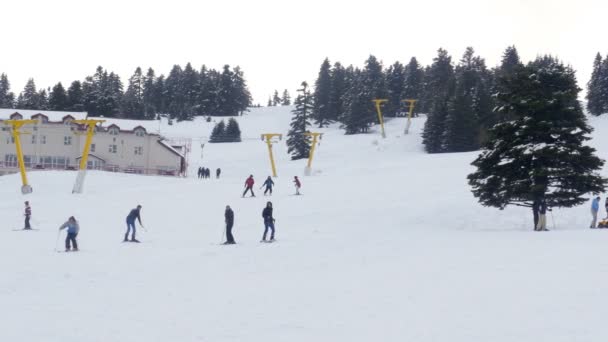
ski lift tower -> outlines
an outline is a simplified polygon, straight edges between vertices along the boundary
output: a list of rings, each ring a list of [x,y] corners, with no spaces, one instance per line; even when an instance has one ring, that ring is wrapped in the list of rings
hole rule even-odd
[[[309,177],[312,173],[312,169],[311,167],[313,158],[314,158],[315,147],[317,146],[318,142],[322,137],[323,133],[322,133],[305,132],[304,135],[313,137],[312,138],[311,147],[309,151],[309,156],[307,165],[305,169],[305,175]]]
[[[86,120],[75,120],[71,122],[82,125],[86,125],[87,128],[86,139],[79,167],[79,169],[76,181],[74,185],[72,193],[82,193],[83,191],[84,180],[86,175],[88,157],[90,150],[90,148],[97,123],[102,123],[106,120],[98,120],[88,119]]]
[[[20,128],[25,125],[30,124],[34,124],[38,123],[38,120],[6,120],[3,124],[11,126],[11,133],[16,147],[16,151],[18,162],[19,167],[22,180],[22,185],[21,190],[22,194],[27,194],[32,193],[33,189],[28,183],[25,166],[22,147],[21,145],[20,136],[21,135]]]
[[[271,166],[273,175],[273,177],[277,177],[277,175],[275,163],[272,150],[272,146],[276,141],[277,140],[273,141],[273,140],[276,136],[280,140],[282,140],[282,134],[272,133],[261,134],[261,139],[266,142],[268,149]]]
[[[406,126],[404,133],[408,135],[411,124],[411,121],[415,104],[418,101],[415,99],[406,99],[401,101],[408,104],[408,118]]]
[[[382,138],[386,138],[386,136],[384,127],[383,116],[381,110],[381,105],[389,101],[387,100],[389,99],[375,99],[371,101],[375,103],[375,105],[379,120],[379,122],[381,126],[381,132]]]

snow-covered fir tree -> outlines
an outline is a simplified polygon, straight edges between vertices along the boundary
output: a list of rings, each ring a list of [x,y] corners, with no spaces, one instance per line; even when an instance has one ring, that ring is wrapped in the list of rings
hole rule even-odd
[[[158,109],[155,97],[156,95],[156,91],[157,81],[156,77],[155,72],[151,67],[147,71],[143,81],[142,97],[143,105],[143,115],[145,119],[149,120],[155,118]]]
[[[275,90],[272,97],[272,104],[273,106],[277,106],[281,104],[281,99],[277,90]]]
[[[331,65],[327,57],[322,64],[316,81],[315,82],[315,89],[313,94],[314,104],[312,115],[315,124],[320,128],[327,126],[332,120],[332,116],[330,103],[331,89]]]
[[[218,143],[225,142],[226,140],[226,126],[224,120],[221,120],[220,122],[216,124],[212,130],[209,142],[212,143]]]
[[[2,73],[0,76],[0,108],[10,108],[14,107],[14,94],[10,90],[10,83],[6,74]]]
[[[515,119],[495,125],[490,131],[491,138],[484,147],[482,152],[472,164],[478,169],[467,177],[474,195],[482,205],[503,208],[509,205],[531,206],[534,200],[545,198],[549,207],[570,207],[584,203],[586,194],[603,192],[607,181],[599,174],[604,162],[595,155],[595,149],[585,144],[592,129],[588,124],[578,99],[578,88],[574,71],[554,58],[545,56],[517,69],[511,76],[499,78],[501,91],[498,95],[498,110]]]
[[[67,91],[68,103],[68,110],[79,111],[84,111],[83,93],[82,84],[80,81],[73,81]]]
[[[402,95],[404,91],[405,78],[404,67],[400,62],[395,62],[386,70],[386,83],[388,104],[387,102],[383,108],[383,116],[388,117],[395,117],[399,112],[403,111]]]
[[[608,112],[608,93],[604,90],[608,90],[605,86],[608,76],[608,71],[604,66],[602,57],[600,53],[597,53],[593,65],[592,74],[587,86],[587,93],[586,97],[587,101],[587,110],[593,115],[599,115]]]
[[[27,82],[23,90],[19,95],[17,101],[17,108],[24,109],[39,109],[40,103],[39,98],[39,94],[36,88],[35,82],[33,78],[30,78]]]
[[[287,89],[285,89],[282,95],[281,102],[282,105],[285,106],[291,105],[291,97]]]
[[[67,110],[69,106],[69,102],[67,94],[65,89],[60,82],[53,87],[51,92],[50,92],[48,101],[49,105],[48,105],[50,110],[63,111]]]
[[[228,121],[225,132],[226,140],[230,142],[241,142],[241,133],[239,125],[236,119],[232,118],[231,117]]]
[[[130,77],[127,89],[123,97],[122,108],[122,114],[126,117],[140,120],[145,119],[144,104],[144,85],[145,81],[140,67],[137,67],[133,75]]]
[[[310,147],[310,137],[304,134],[307,132],[310,125],[309,119],[312,113],[313,105],[313,98],[306,82],[302,82],[301,87],[298,91],[298,95],[294,101],[295,109],[292,110],[293,115],[287,140],[288,152],[293,160],[308,158]]]
[[[339,120],[343,117],[344,111],[344,97],[347,89],[346,76],[346,72],[344,67],[339,62],[335,62],[333,67],[331,71],[331,83],[330,94],[329,107],[330,105],[329,113],[331,113],[331,120]]]
[[[423,105],[424,75],[424,70],[415,57],[411,57],[410,61],[404,68],[404,79],[403,92],[401,95],[402,99],[414,99],[419,101],[414,108],[414,114],[420,111],[421,105]]]

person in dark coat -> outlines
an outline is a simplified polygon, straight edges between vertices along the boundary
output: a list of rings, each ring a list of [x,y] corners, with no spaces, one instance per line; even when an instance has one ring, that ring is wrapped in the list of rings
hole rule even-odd
[[[294,176],[294,182],[293,180],[296,190],[296,195],[300,195],[299,189],[301,188],[301,183],[297,176]]]
[[[138,220],[141,227],[143,225],[141,221],[140,211],[142,207],[143,206],[139,205],[136,208],[131,210],[126,219],[127,227],[127,231],[125,234],[123,242],[127,242],[129,233],[132,229],[131,241],[132,242],[139,242],[136,238],[136,230],[135,221]]]
[[[268,177],[263,184],[263,185],[260,189],[265,186],[266,187],[264,192],[264,196],[265,195],[269,192],[271,196],[272,194],[274,183],[270,176],[268,176]]]
[[[232,210],[228,204],[226,207],[225,213],[226,233],[227,241],[223,244],[234,244],[236,243],[233,236],[232,231],[233,226],[234,222],[234,214]]]
[[[262,216],[264,220],[264,224],[265,228],[263,236],[263,238],[260,242],[266,242],[266,236],[269,229],[271,230],[271,233],[269,242],[273,242],[274,240],[275,232],[275,228],[274,224],[275,220],[273,216],[273,209],[271,201],[267,202],[267,206],[263,209]]]
[[[544,197],[540,199],[539,204],[538,210],[539,216],[537,225],[535,230],[540,231],[549,231],[546,227],[546,216],[547,206],[545,198]]]
[[[253,191],[253,186],[255,182],[254,183],[253,175],[251,175],[246,179],[245,186],[245,190],[243,194],[243,198],[249,190],[251,192],[251,196],[254,197],[255,197],[255,195]]]
[[[30,220],[32,212],[29,203],[29,201],[25,201],[25,210],[24,214],[25,218],[25,225],[23,229],[32,229],[30,225]]]
[[[78,251],[78,245],[76,239],[79,232],[79,225],[75,218],[72,215],[64,224],[59,227],[59,231],[60,230],[67,228],[67,234],[65,242],[66,253],[71,250]]]
[[[533,202],[532,207],[534,222],[534,230],[538,230],[537,229],[539,218],[539,213],[540,201],[537,197]]]
[[[198,170],[198,178],[200,179],[202,178],[203,170],[202,172],[203,168],[201,167],[199,167]]]
[[[216,170],[216,178],[218,179],[220,178],[221,170],[222,169],[218,168]]]

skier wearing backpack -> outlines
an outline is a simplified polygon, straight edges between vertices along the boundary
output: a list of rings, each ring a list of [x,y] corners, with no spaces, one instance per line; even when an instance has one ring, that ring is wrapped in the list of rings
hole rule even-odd
[[[76,238],[79,232],[79,225],[73,215],[64,224],[59,227],[59,231],[68,228],[65,243],[66,252],[69,252],[71,250],[78,251],[78,247],[77,243]]]
[[[265,228],[263,236],[263,238],[260,242],[266,242],[266,236],[269,228],[271,229],[271,233],[269,242],[274,242],[275,228],[274,224],[275,220],[273,217],[273,209],[271,201],[267,202],[267,206],[263,209],[262,216],[264,220],[264,224]]]
[[[225,213],[226,233],[227,241],[223,244],[235,244],[234,238],[232,234],[232,230],[234,222],[234,214],[232,210],[228,204],[226,207]]]
[[[25,210],[24,214],[25,218],[25,225],[23,229],[29,230],[32,229],[30,225],[30,221],[31,215],[32,214],[30,204],[29,206],[29,201],[25,201]]]
[[[301,183],[297,176],[294,176],[294,182],[296,189],[296,195],[300,195],[299,188],[300,190],[301,184]]]
[[[137,240],[135,236],[136,236],[136,228],[135,224],[136,218],[139,222],[140,226],[144,227],[141,221],[140,211],[142,207],[140,204],[136,208],[131,210],[126,219],[127,226],[127,230],[125,234],[123,242],[127,242],[129,233],[132,230],[131,240],[130,241],[139,243],[140,241]]]
[[[268,177],[263,184],[263,185],[260,189],[265,186],[264,197],[269,192],[271,196],[272,194],[274,183],[270,176],[268,176]]]
[[[255,195],[253,191],[253,186],[255,182],[254,183],[253,175],[250,175],[245,182],[245,190],[242,197],[245,197],[246,194],[249,190],[251,193],[251,197],[255,197]]]

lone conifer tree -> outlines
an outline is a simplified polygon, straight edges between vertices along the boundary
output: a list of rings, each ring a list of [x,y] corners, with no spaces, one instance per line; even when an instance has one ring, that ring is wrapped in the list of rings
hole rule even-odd
[[[240,128],[238,122],[234,118],[230,118],[226,127],[225,133],[226,139],[229,142],[241,142],[241,133]]]
[[[585,202],[584,194],[604,192],[606,181],[598,172],[605,162],[594,155],[596,149],[583,145],[592,129],[588,125],[577,97],[579,91],[573,70],[551,57],[540,57],[535,61],[520,67],[509,77],[499,79],[501,91],[498,95],[498,109],[514,119],[510,121],[499,123],[490,130],[490,139],[477,159],[472,164],[478,169],[467,177],[474,193],[482,205],[503,208],[509,205],[531,206],[534,200],[545,198],[549,207],[571,207]]]
[[[215,125],[211,133],[210,139],[209,142],[212,143],[218,143],[225,142],[226,140],[226,126],[223,119],[220,122]]]
[[[301,84],[302,88],[298,89],[298,94],[294,102],[295,108],[292,112],[294,115],[291,122],[291,128],[288,133],[287,145],[288,147],[288,153],[291,154],[291,159],[295,160],[307,158],[309,154],[310,144],[310,137],[304,134],[304,133],[308,131],[308,126],[310,126],[310,122],[308,120],[312,112],[313,104],[312,98],[307,82]]]

